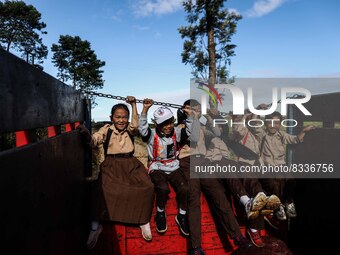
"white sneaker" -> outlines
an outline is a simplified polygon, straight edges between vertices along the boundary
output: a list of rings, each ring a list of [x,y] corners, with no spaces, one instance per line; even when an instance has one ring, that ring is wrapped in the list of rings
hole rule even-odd
[[[151,241],[152,239],[152,235],[149,221],[148,223],[144,224],[145,225],[140,225],[141,231],[143,238],[147,241]]]
[[[92,249],[96,245],[98,238],[101,233],[103,229],[102,225],[99,224],[98,228],[96,229],[98,230],[91,230],[87,241],[87,247],[88,249]]]
[[[252,203],[251,210],[254,211],[260,211],[266,204],[268,199],[266,195],[262,192],[259,192],[254,198],[252,201]]]
[[[249,199],[245,205],[245,210],[247,217],[247,219],[254,219],[258,217],[259,215],[259,211],[253,211],[252,208],[252,203],[253,199]]]
[[[295,205],[294,203],[289,203],[291,204],[287,204],[285,205],[286,209],[286,212],[287,216],[292,218],[297,217],[297,213],[296,210]]]
[[[281,202],[279,198],[275,195],[272,195],[267,198],[266,210],[267,209],[274,210],[274,211],[278,210],[281,204]]]
[[[281,203],[278,209],[278,210],[275,211],[275,215],[277,219],[282,221],[287,219],[286,214],[284,208],[284,207]]]

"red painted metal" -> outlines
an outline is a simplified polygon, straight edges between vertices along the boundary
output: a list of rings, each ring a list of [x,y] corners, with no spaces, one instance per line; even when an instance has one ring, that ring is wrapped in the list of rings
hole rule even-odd
[[[73,129],[73,124],[69,123],[68,123],[66,124],[65,125],[65,132],[69,132],[73,130],[74,128]]]
[[[48,137],[53,137],[57,135],[58,134],[57,127],[55,126],[52,126],[48,127]]]
[[[29,144],[30,140],[29,142],[29,135],[28,131],[17,131],[16,133],[15,131],[16,139],[16,147],[19,147]]]
[[[104,223],[104,229],[103,234],[99,237],[98,242],[95,248],[91,250],[90,255],[141,255],[145,254],[152,255],[166,254],[187,255],[189,247],[189,239],[181,235],[178,227],[175,221],[175,217],[178,212],[176,200],[174,191],[172,189],[166,209],[168,229],[166,233],[161,235],[156,232],[156,228],[154,218],[156,212],[155,208],[150,222],[153,238],[151,242],[146,242],[142,237],[140,228],[138,226],[114,225],[108,223]],[[202,247],[207,254],[221,255],[232,254],[238,247],[233,245],[233,241],[226,236],[221,238],[218,233],[211,213],[207,202],[204,196],[201,196],[202,226]],[[240,226],[242,234],[245,234],[245,226]],[[261,236],[267,236],[266,231],[261,231]],[[112,247],[115,247],[114,251]],[[249,253],[253,254],[257,253]]]
[[[155,208],[150,222],[153,238],[151,242],[147,242],[142,238],[139,226],[131,226],[108,223],[103,223],[104,230],[98,241],[97,245],[90,251],[90,255],[187,255],[189,247],[189,239],[181,235],[174,219],[177,213],[177,205],[174,191],[172,189],[166,208],[168,229],[165,234],[161,235],[156,232],[154,217],[156,212]],[[267,230],[261,230],[261,235],[266,245],[264,248],[260,248],[254,247],[248,250],[240,249],[226,236],[219,236],[208,204],[203,194],[201,197],[201,207],[202,217],[201,221],[202,227],[202,247],[207,255],[222,255],[241,254],[264,255],[279,254],[292,255],[285,243],[275,237],[269,236]],[[241,232],[245,235],[245,226],[240,223]]]

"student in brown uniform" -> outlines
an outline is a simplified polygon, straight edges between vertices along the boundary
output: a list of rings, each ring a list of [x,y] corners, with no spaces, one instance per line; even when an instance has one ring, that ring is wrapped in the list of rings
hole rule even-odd
[[[280,130],[283,117],[279,112],[275,112],[264,117],[266,119],[271,121],[265,121],[265,130],[261,129],[256,138],[260,141],[260,152],[261,158],[264,164],[274,166],[286,165],[286,150],[285,145],[290,144],[297,144],[302,142],[306,133],[314,129],[314,126],[305,126],[298,135],[291,135],[282,130]],[[296,217],[297,215],[294,202],[295,180],[291,178],[268,178],[266,179],[261,179],[262,186],[266,191],[277,195],[283,203],[282,208],[278,212],[283,210],[288,217]],[[273,216],[266,216],[265,219],[272,227],[277,228],[277,224],[272,224],[273,220],[272,221]],[[279,214],[276,214],[277,219],[286,219]]]
[[[259,166],[264,164],[260,154],[261,154],[260,149],[261,138],[264,132],[263,127],[259,126],[257,127],[253,127],[261,123],[255,121],[260,119],[260,116],[256,115],[252,113],[248,110],[246,110],[244,115],[234,115],[232,120],[236,123],[233,126],[233,136],[236,141],[238,141],[251,150],[259,156],[259,160],[249,160],[242,157],[238,157],[237,161],[247,163],[253,165],[257,165]],[[283,205],[280,205],[275,211],[274,213],[279,220],[286,220],[286,214]],[[267,105],[261,103],[256,109],[267,109]],[[252,121],[252,127],[248,125],[248,121]],[[269,215],[266,219],[268,219]]]
[[[233,115],[233,121],[234,123],[232,127],[233,133],[233,138],[239,142],[259,156],[260,155],[259,142],[256,137],[256,133],[261,132],[262,128],[259,132],[256,128],[251,127],[247,124],[249,120],[253,119],[252,125],[255,125],[254,121],[260,117],[253,114],[248,111],[243,115]],[[264,213],[260,213],[258,218],[254,219],[249,219],[248,225],[247,234],[255,245],[259,247],[263,247],[264,245],[259,229],[263,229],[264,225],[264,220],[263,215],[278,210],[281,203],[280,199],[274,194],[269,195],[271,196],[266,196],[269,201],[269,203],[263,208],[267,211]],[[248,178],[240,179],[244,187],[244,190],[237,188],[240,185],[233,185],[236,189],[234,189],[240,199],[240,202],[243,204],[249,199],[248,196],[252,197],[258,194],[264,194],[266,193],[261,184],[259,180],[256,176],[251,176],[250,172]],[[257,159],[249,159],[238,156],[236,160],[240,163],[238,164],[261,165],[261,158]],[[232,182],[236,182],[239,180],[232,180]]]
[[[129,122],[129,110],[126,104],[117,104],[112,107],[111,114],[112,125],[108,124],[104,126],[91,136],[89,131],[82,125],[79,128],[82,136],[86,143],[94,147],[104,144],[105,158],[101,165],[101,169],[94,193],[92,208],[92,214],[93,220],[91,224],[91,229],[87,243],[88,248],[93,248],[96,244],[98,237],[102,231],[102,227],[99,221],[102,220],[134,224],[140,225],[144,240],[150,241],[152,237],[149,223],[152,211],[154,196],[154,186],[144,166],[138,159],[133,156],[134,150],[133,136],[137,134],[138,130],[138,116],[137,112],[136,101],[134,97],[128,95],[126,102],[130,104],[132,108],[131,122]]]
[[[192,133],[189,139],[182,144],[179,155],[180,163],[180,167],[189,182],[188,219],[190,232],[191,251],[190,254],[197,255],[205,254],[201,246],[201,219],[200,196],[202,190],[215,207],[222,226],[230,238],[234,240],[234,244],[240,247],[250,248],[252,245],[241,233],[239,226],[234,214],[231,206],[225,195],[223,185],[216,179],[190,178],[190,164],[204,165],[207,161],[205,157],[206,153],[206,147],[205,142],[220,134],[218,128],[214,129],[214,132],[210,131],[207,127],[200,124],[199,119],[201,115],[201,106],[198,101],[191,99],[185,102],[183,106],[187,114],[187,118],[192,122]]]
[[[237,158],[237,161],[247,163],[251,165],[256,165],[263,164],[262,160],[260,157],[260,145],[257,137],[259,132],[261,134],[263,127],[250,127],[247,123],[252,119],[252,125],[256,126],[255,125],[254,120],[259,119],[259,116],[254,114],[247,110],[246,110],[244,115],[233,115],[232,118],[233,118],[232,135],[234,140],[239,142],[254,152],[259,157],[257,160],[253,159],[247,159],[241,156]],[[256,108],[261,109],[261,105]]]
[[[249,135],[247,141],[254,141],[254,149],[257,150],[261,157],[259,162],[257,164],[269,165],[273,166],[286,165],[286,144],[296,144],[302,142],[306,133],[316,128],[313,126],[304,127],[300,134],[296,135],[290,135],[281,129],[282,116],[279,112],[275,112],[264,117],[269,121],[265,121],[265,129],[261,128],[262,127],[250,129]],[[294,202],[295,180],[291,178],[266,178],[260,179],[262,186],[268,193],[277,195],[283,203],[272,215],[268,215],[264,218],[272,228],[278,229],[279,223],[275,220],[285,220],[289,217],[296,217],[296,211]],[[265,109],[268,107],[264,104],[261,104],[257,109]]]

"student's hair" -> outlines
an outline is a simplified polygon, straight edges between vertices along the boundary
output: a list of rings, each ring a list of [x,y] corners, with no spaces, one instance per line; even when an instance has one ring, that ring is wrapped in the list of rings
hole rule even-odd
[[[280,113],[277,111],[274,112],[270,114],[265,116],[265,119],[273,119],[275,117],[279,117],[281,122],[283,118],[281,114],[282,113]]]
[[[197,100],[193,99],[190,99],[186,100],[183,104],[183,106],[189,105],[195,107],[196,106],[200,106],[201,105]]]
[[[183,124],[186,119],[187,118],[185,113],[184,113],[182,109],[178,109],[177,112],[177,124],[180,125],[178,124]]]
[[[182,109],[178,109],[177,112],[177,123],[180,124],[184,123],[187,118],[186,114],[184,113]],[[201,105],[197,100],[193,99],[189,99],[187,100],[183,103],[183,107],[188,105],[191,106],[196,107],[194,106],[199,106]]]
[[[120,103],[115,105],[114,105],[111,110],[111,116],[113,117],[114,114],[116,110],[121,109],[125,110],[125,112],[126,110],[128,114],[128,118],[130,113],[128,108],[127,105]]]

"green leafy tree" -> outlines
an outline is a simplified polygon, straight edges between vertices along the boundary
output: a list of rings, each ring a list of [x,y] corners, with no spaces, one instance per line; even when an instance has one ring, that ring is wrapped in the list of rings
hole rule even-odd
[[[53,53],[52,61],[58,69],[58,73],[57,75],[63,82],[72,81],[73,88],[87,90],[94,90],[102,88],[104,83],[102,76],[103,71],[99,69],[104,66],[105,62],[98,59],[96,54],[91,48],[91,44],[86,40],[83,41],[79,36],[61,35],[57,44],[52,44],[51,49]]]
[[[34,64],[35,60],[40,63],[47,57],[48,51],[47,47],[42,42],[41,34],[47,34],[47,32],[42,30],[47,26],[44,22],[41,22],[41,15],[33,5],[27,5],[22,1],[6,1],[4,2],[0,2],[0,43],[1,47],[8,51],[11,49],[21,53],[28,63]]]
[[[182,62],[191,66],[194,77],[208,81],[209,85],[213,86],[218,82],[229,77],[228,68],[231,62],[230,58],[235,55],[234,49],[237,46],[231,43],[231,38],[236,32],[237,23],[242,17],[234,12],[229,12],[224,6],[224,0],[187,0],[183,2],[184,9],[187,14],[186,19],[189,25],[183,26],[178,29],[181,36],[184,40],[182,55]]]
[[[23,48],[21,51],[22,53],[22,57],[25,58],[28,63],[35,64],[35,59],[39,64],[43,64],[43,59],[46,59],[48,52],[48,48],[42,43],[42,39],[40,38],[36,38],[37,35],[36,35],[29,38],[22,44]]]

